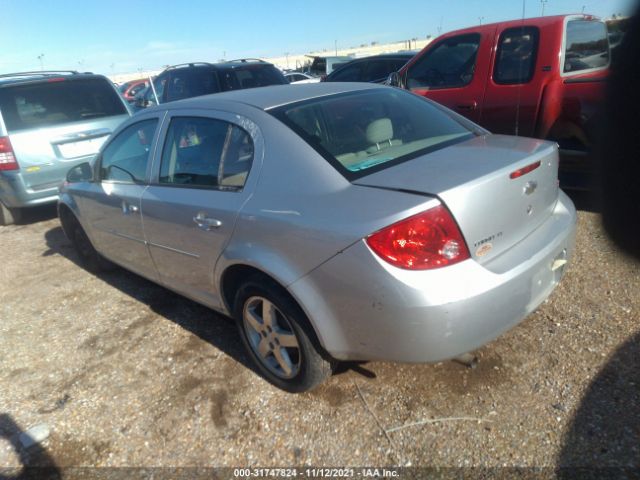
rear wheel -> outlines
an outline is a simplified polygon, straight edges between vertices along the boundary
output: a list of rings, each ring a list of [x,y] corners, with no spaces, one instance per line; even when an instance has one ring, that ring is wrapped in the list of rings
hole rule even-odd
[[[0,202],[0,225],[4,226],[13,224],[19,222],[21,218],[22,210],[15,208],[7,208],[4,204]]]
[[[244,344],[262,375],[274,385],[289,392],[302,392],[314,388],[331,374],[331,361],[324,358],[306,317],[298,305],[277,285],[266,277],[256,276],[245,283],[237,292],[234,308],[234,315]]]
[[[106,259],[96,251],[87,235],[79,222],[72,213],[67,210],[60,211],[60,219],[66,236],[70,240],[79,256],[82,264],[91,272],[96,272],[112,270],[115,265]]]

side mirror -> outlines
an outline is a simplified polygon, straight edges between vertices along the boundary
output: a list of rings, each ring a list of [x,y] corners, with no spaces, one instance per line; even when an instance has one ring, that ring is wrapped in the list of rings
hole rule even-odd
[[[74,167],[69,170],[66,176],[66,181],[69,183],[88,182],[93,180],[93,170],[91,164],[88,162],[84,162]]]
[[[402,78],[399,72],[393,72],[388,75],[388,76],[385,82],[383,83],[386,85],[395,87],[399,88],[403,88],[402,82]]]

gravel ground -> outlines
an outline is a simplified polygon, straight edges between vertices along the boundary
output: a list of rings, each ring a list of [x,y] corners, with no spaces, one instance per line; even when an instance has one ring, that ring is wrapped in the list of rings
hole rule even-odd
[[[580,211],[576,254],[564,280],[548,301],[519,326],[477,352],[480,362],[474,370],[453,362],[425,365],[374,363],[346,365],[326,383],[311,393],[290,396],[266,383],[252,369],[231,321],[121,269],[97,277],[81,268],[52,211],[48,210],[23,225],[0,228],[0,467],[18,467],[23,463],[54,463],[58,466],[191,466],[386,465],[495,467],[500,466],[640,466],[640,374],[636,365],[640,352],[640,266],[622,255],[604,236],[597,213]],[[17,448],[17,433],[44,422],[52,432],[37,455]]]

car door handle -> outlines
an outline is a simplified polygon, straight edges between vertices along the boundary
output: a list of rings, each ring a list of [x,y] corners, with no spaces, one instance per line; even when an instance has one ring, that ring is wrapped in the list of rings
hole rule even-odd
[[[473,101],[469,104],[463,104],[457,105],[457,108],[460,110],[467,110],[471,111],[476,110],[477,106],[477,102],[475,101]]]
[[[133,213],[138,213],[140,208],[136,205],[131,204],[123,200],[122,205],[122,211],[124,215],[127,215]]]
[[[199,212],[193,219],[197,226],[202,229],[208,231],[213,229],[222,226],[222,222],[219,220],[213,218],[207,217],[204,212]]]

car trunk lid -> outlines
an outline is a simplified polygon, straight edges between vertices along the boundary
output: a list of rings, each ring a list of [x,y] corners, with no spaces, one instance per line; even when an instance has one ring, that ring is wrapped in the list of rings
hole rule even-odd
[[[357,179],[353,184],[437,196],[451,212],[458,224],[467,243],[472,257],[483,263],[495,257],[520,241],[533,231],[549,217],[557,201],[559,189],[557,180],[558,160],[557,147],[552,143],[528,138],[494,135],[484,135],[413,159]]]

